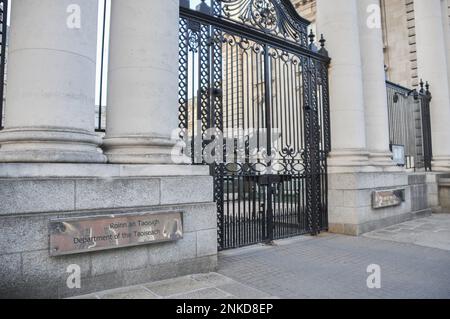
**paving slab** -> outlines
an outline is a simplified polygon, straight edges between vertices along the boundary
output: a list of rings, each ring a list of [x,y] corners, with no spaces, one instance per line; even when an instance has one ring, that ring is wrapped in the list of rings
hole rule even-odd
[[[103,292],[96,295],[101,299],[157,299],[160,297],[146,289],[142,287],[136,287],[134,288],[127,288]]]
[[[145,285],[146,288],[157,295],[163,297],[168,297],[172,295],[192,292],[209,287],[203,283],[194,279],[190,276],[187,276],[168,280],[149,284]]]
[[[216,288],[205,288],[207,289],[196,290],[198,291],[193,291],[188,293],[171,296],[171,299],[186,299],[190,300],[195,299],[224,299],[228,297],[233,297],[233,296],[227,293]]]
[[[111,290],[102,291],[92,294],[76,297],[70,299],[187,299],[246,299],[250,298],[255,299],[263,299],[276,298],[276,296],[272,296],[256,289],[239,283],[232,279],[221,274],[215,273],[208,273],[206,274],[197,274],[135,286]]]
[[[192,275],[192,278],[197,281],[207,286],[211,286],[211,287],[224,285],[229,284],[235,282],[230,278],[225,276],[217,273],[209,273],[205,274],[198,274]]]
[[[272,297],[271,295],[251,287],[235,282],[231,282],[229,283],[223,284],[218,286],[219,289],[226,292],[230,295],[238,298],[247,299],[267,299]]]
[[[433,215],[429,217],[418,219],[382,229],[365,234],[364,237],[382,240],[414,244],[426,247],[430,247],[450,251],[450,214],[441,214],[439,215]]]
[[[95,299],[101,299],[95,294],[88,294],[90,295],[85,295],[79,296],[68,298],[66,299],[82,299],[86,300]]]

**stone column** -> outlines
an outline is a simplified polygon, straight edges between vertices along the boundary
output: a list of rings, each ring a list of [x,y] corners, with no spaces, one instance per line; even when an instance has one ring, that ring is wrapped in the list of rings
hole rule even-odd
[[[450,99],[447,57],[443,26],[443,17],[441,4],[441,0],[414,0],[416,29],[418,66],[419,76],[430,83],[433,97],[431,104],[431,123],[433,146],[433,169],[436,171],[450,171],[450,119]]]
[[[15,0],[12,4],[8,67],[8,81],[6,103],[5,128],[0,134],[0,162],[105,162],[106,159],[98,147],[102,139],[94,133],[95,102],[96,42],[97,36],[98,2],[90,0],[79,0],[75,2],[71,0]]]
[[[104,145],[106,154],[110,163],[163,164],[172,163],[171,155],[175,142],[171,139],[172,131],[178,127],[178,47],[179,0],[152,1],[144,0],[114,0],[112,4],[111,23],[107,123],[107,132]]]
[[[446,46],[447,58],[447,72],[449,83],[449,92],[450,90],[450,20],[449,13],[450,0],[441,0],[441,4],[443,17],[443,25],[444,37]]]
[[[370,154],[370,162],[373,166],[385,168],[394,166],[389,145],[389,125],[387,100],[386,81],[384,67],[383,40],[381,25],[380,0],[358,0],[359,18],[359,26],[362,64],[363,72],[363,81],[365,112],[366,129],[367,139],[367,147]]]
[[[357,0],[341,0],[337,6],[335,0],[317,0],[317,24],[318,34],[322,33],[326,36],[328,49],[332,60],[329,72],[330,81],[331,121],[332,150],[329,163],[330,172],[345,170],[359,170],[368,166],[368,153],[366,143],[363,80],[358,14]]]

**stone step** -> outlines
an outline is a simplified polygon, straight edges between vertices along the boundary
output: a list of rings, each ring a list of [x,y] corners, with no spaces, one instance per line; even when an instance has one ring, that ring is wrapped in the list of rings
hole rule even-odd
[[[446,177],[448,178],[440,178],[439,181],[439,186],[441,186],[450,187],[450,177]]]

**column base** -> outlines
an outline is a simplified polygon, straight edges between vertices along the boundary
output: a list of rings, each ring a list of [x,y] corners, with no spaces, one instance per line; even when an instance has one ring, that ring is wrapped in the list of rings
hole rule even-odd
[[[393,166],[395,165],[392,159],[392,153],[388,152],[371,152],[369,155],[369,159],[371,164],[375,166]]]
[[[7,163],[106,163],[106,159],[99,147],[102,140],[100,136],[83,130],[72,129],[50,128],[45,127],[43,128],[20,128],[6,129],[0,132],[0,162]]]
[[[329,156],[328,163],[328,171],[331,173],[358,172],[365,172],[369,170],[369,152],[362,150],[340,150],[338,151],[332,151]]]
[[[395,164],[392,160],[392,153],[370,153],[364,150],[340,150],[331,152],[328,161],[328,171],[331,173],[360,173],[383,172],[402,172],[404,169],[395,165]]]
[[[137,136],[128,136],[124,137],[106,137],[103,144],[104,151],[109,163],[124,164],[179,164],[181,162],[181,148],[176,146],[177,142],[168,138]]]
[[[392,158],[392,153],[390,152],[371,152],[369,155],[369,159],[370,165],[383,171],[388,172],[401,172],[405,170],[403,167],[397,166],[394,162]]]
[[[438,156],[434,156],[433,159],[432,164],[432,168],[434,172],[449,172],[450,170],[450,156],[444,156],[440,157]]]

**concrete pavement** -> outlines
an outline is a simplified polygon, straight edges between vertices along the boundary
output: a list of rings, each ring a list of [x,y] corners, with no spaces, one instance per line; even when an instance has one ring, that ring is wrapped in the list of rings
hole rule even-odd
[[[275,242],[273,246],[259,245],[220,253],[218,273],[190,276],[88,295],[82,298],[136,298],[145,299],[149,298],[218,299],[247,298],[391,298],[443,298],[450,299],[450,215],[435,215],[431,217],[411,221],[371,233],[361,237],[353,237],[329,234],[324,234],[317,237],[306,236]],[[380,266],[380,275],[381,289],[372,289],[368,287],[367,280],[370,275],[367,268],[372,265]]]

